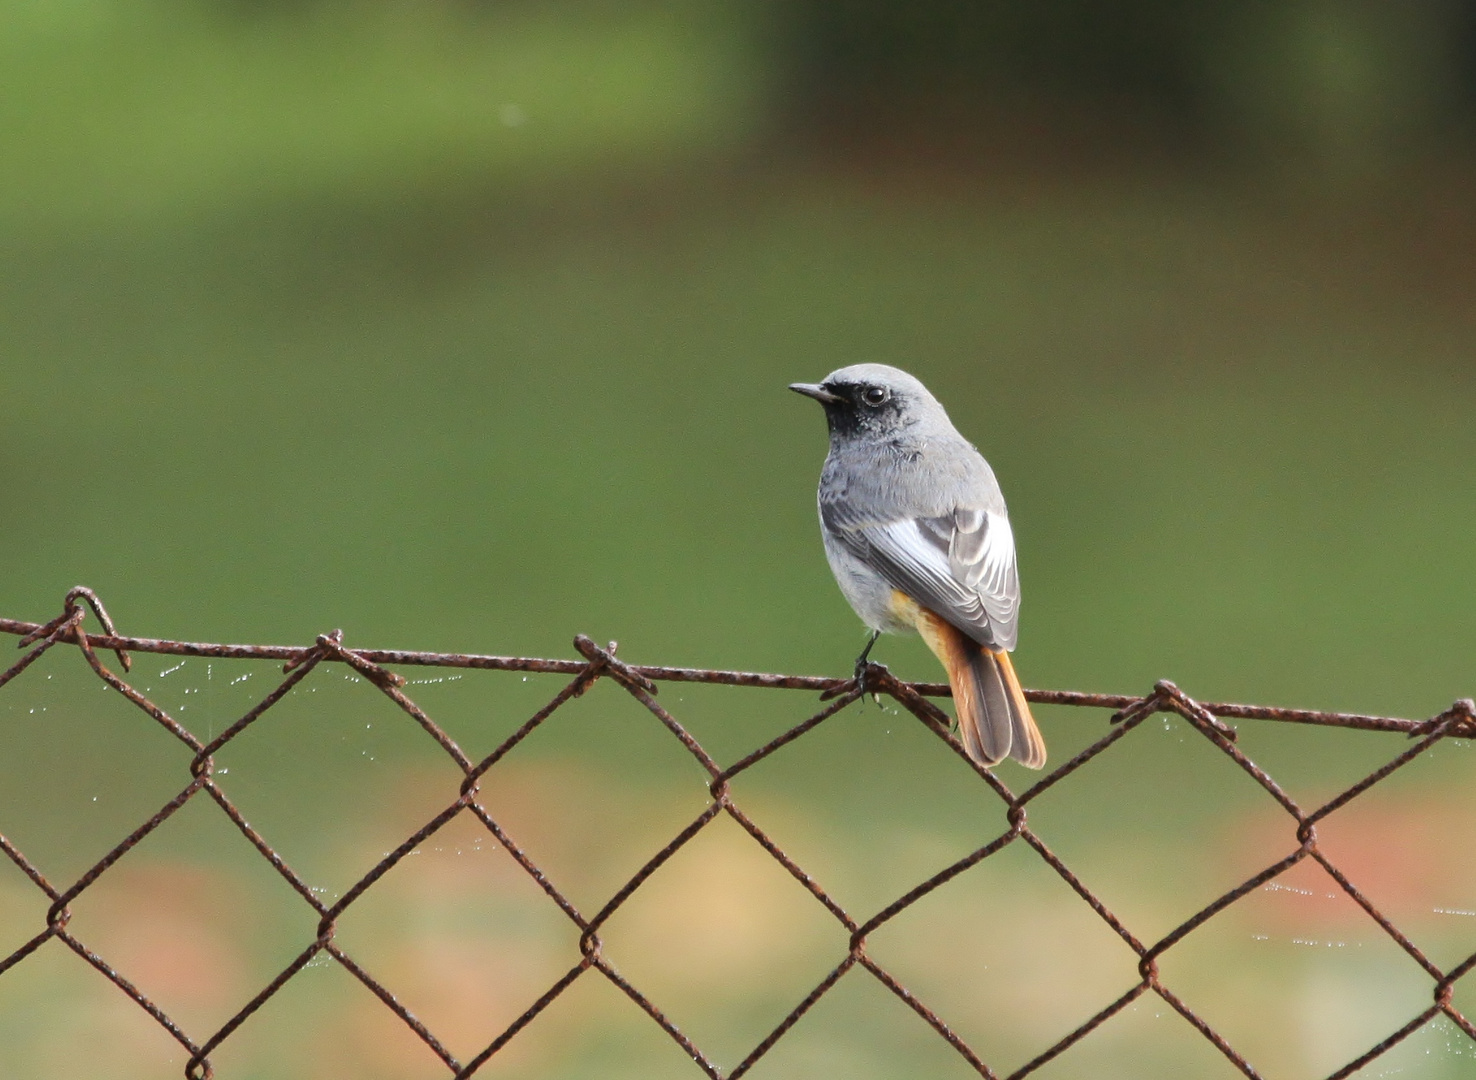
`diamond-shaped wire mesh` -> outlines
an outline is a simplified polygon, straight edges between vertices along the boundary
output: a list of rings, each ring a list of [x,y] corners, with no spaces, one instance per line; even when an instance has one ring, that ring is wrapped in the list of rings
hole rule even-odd
[[[1029,848],[1139,959],[1125,992],[1009,1075],[1011,1080],[1033,1074],[1144,996],[1156,994],[1248,1078],[1261,1075],[1236,1047],[1164,983],[1159,962],[1167,952],[1232,905],[1306,861],[1317,865],[1429,977],[1431,1003],[1328,1076],[1335,1080],[1352,1075],[1442,1015],[1475,1041],[1476,1027],[1452,1002],[1454,985],[1476,965],[1476,953],[1445,970],[1433,962],[1318,845],[1318,825],[1443,740],[1476,738],[1476,708],[1466,699],[1426,721],[1197,702],[1165,680],[1143,698],[1058,691],[1027,691],[1032,702],[1112,710],[1108,733],[1018,794],[969,759],[942,712],[927,699],[948,694],[946,685],[903,683],[875,664],[856,679],[836,679],[629,665],[583,635],[574,641],[582,661],[348,649],[336,631],[305,647],[214,645],[118,636],[97,596],[80,587],[69,592],[62,614],[45,624],[0,619],[0,631],[21,636],[22,658],[0,676],[2,688],[56,644],[76,646],[96,676],[190,749],[194,756],[176,794],[72,883],[57,883],[1,832],[0,849],[49,900],[44,927],[0,962],[0,979],[53,939],[63,943],[142,1009],[190,1055],[184,1074],[196,1080],[214,1075],[210,1055],[310,964],[334,961],[376,996],[457,1078],[475,1075],[573,983],[597,973],[628,997],[711,1078],[743,1076],[849,973],[865,974],[907,1005],[981,1077],[1002,1075],[868,952],[868,937],[933,891],[1009,846]],[[891,697],[952,749],[1005,806],[1007,828],[872,914],[851,914],[739,805],[731,789],[734,778],[802,737],[869,693]],[[659,868],[723,814],[732,819],[842,927],[849,943],[830,970],[736,1066],[725,1072],[604,955],[600,931]],[[1156,713],[1175,713],[1255,782],[1284,818],[1290,851],[1199,910],[1158,940],[1141,940],[1029,826],[1030,803],[1086,766]],[[291,692],[315,667],[345,664],[412,718],[462,774],[457,795],[332,902],[322,898],[246,819],[217,776],[213,757]],[[187,1032],[136,984],[70,930],[71,905],[125,855],[193,799],[213,803],[317,916],[316,935],[293,960],[213,1032]],[[476,1054],[462,1061],[378,979],[334,940],[339,918],[394,867],[451,822],[470,817],[508,854],[578,931],[578,950],[567,970]],[[601,679],[613,680],[648,711],[706,772],[709,798],[704,808],[595,911],[578,908],[478,798],[481,787],[510,752],[561,707]],[[1227,719],[1264,720],[1404,733],[1410,741],[1402,752],[1319,807],[1303,807],[1241,750]],[[489,754],[475,761],[404,691],[405,680],[386,665],[500,670],[565,674],[570,681]],[[282,682],[219,734],[203,740],[102,662],[99,650],[113,650],[125,675],[131,667],[129,652],[284,662]],[[820,711],[729,765],[721,765],[656,698],[663,680],[821,692]],[[103,626],[102,635],[85,631],[86,602]]]

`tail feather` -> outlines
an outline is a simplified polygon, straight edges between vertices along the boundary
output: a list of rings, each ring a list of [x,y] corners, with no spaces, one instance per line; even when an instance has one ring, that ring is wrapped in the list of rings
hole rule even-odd
[[[1013,750],[1013,727],[1007,683],[993,655],[960,634],[962,667],[958,681],[966,690],[962,700],[955,689],[961,733],[972,757],[982,764],[993,765],[1010,755]],[[955,680],[950,669],[950,684]]]
[[[1047,756],[1044,740],[1035,722],[1028,703],[1013,667],[1009,653],[1004,651],[995,652],[981,647],[982,654],[993,659],[1001,672],[1007,691],[1012,731],[1011,755],[1027,768],[1040,769],[1046,764]]]
[[[926,610],[918,620],[918,630],[947,671],[964,743],[971,757],[982,765],[992,766],[1010,756],[1029,768],[1042,768],[1046,760],[1045,743],[1036,725],[1007,652],[984,647],[946,622]]]

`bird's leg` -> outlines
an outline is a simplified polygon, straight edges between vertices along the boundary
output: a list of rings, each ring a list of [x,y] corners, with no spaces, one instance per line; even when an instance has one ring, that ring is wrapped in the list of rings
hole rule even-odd
[[[871,666],[868,661],[869,654],[881,634],[881,630],[873,630],[872,634],[865,647],[856,661],[855,674],[856,681],[864,688],[866,687],[868,670]],[[881,703],[879,694],[873,687],[872,698],[880,708]],[[884,674],[886,669],[880,665],[876,665]]]
[[[870,652],[881,634],[881,630],[874,630],[867,643],[855,662],[855,676],[858,680],[863,677],[867,665]]]
[[[875,630],[855,663],[853,680],[825,691],[821,696],[822,701],[850,692],[859,686],[865,694],[868,669],[873,666],[868,661],[869,653],[881,634],[881,630]],[[885,666],[875,665],[881,672],[885,673]],[[873,697],[878,696],[873,692]]]

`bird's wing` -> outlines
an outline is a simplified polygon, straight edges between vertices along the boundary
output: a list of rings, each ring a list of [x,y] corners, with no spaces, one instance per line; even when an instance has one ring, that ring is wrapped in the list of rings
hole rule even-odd
[[[964,506],[939,517],[909,517],[886,522],[849,522],[842,507],[832,505],[822,516],[834,535],[895,587],[975,639],[994,648],[1013,649],[1016,643],[1020,594],[1012,531],[1006,514]]]

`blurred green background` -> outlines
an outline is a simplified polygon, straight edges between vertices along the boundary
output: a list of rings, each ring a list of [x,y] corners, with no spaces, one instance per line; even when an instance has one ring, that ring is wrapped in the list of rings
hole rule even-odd
[[[615,639],[631,662],[844,674],[864,639],[820,555],[812,492],[826,443],[819,411],[783,388],[859,360],[897,363],[925,380],[994,465],[1010,503],[1026,596],[1018,667],[1026,685],[1139,694],[1169,676],[1194,696],[1423,717],[1476,690],[1469,658],[1476,389],[1476,10],[1468,3],[1003,3],[269,0],[28,0],[0,10],[0,616],[44,621],[77,582],[97,588],[125,633],[204,640],[300,643],[337,626],[351,645],[569,657],[574,632]],[[1323,876],[1307,873],[1257,893],[1164,957],[1165,980],[1271,1077],[1326,1076],[1426,1006],[1430,981]],[[879,931],[872,950],[1000,1071],[1016,1068],[1134,984],[1136,960],[1040,860],[1016,844]],[[611,958],[727,1069],[844,955],[844,933],[732,823],[722,819],[648,884],[605,934]],[[1290,821],[1190,729],[1156,718],[1031,810],[1031,823],[1145,940],[1296,847]],[[739,801],[859,918],[1006,828],[998,802],[911,719],[871,705],[850,709],[742,780]],[[78,901],[72,927],[202,1040],[312,939],[314,919],[213,807],[196,800]],[[575,933],[491,839],[458,821],[350,909],[339,940],[467,1059],[575,962]],[[377,691],[326,666],[217,760],[220,783],[314,886],[333,896],[456,795],[457,772]],[[557,715],[485,784],[488,806],[588,912],[706,804],[701,772],[638,705],[604,684]],[[186,783],[188,754],[60,648],[0,692],[0,829],[59,883],[73,878]],[[1445,744],[1323,825],[1324,847],[1441,965],[1476,950],[1476,869],[1468,750]],[[29,1078],[178,1076],[186,1056],[139,1010],[55,941],[0,978],[0,1074]],[[437,1061],[341,969],[310,968],[213,1056],[221,1079],[445,1076]],[[964,1077],[968,1066],[872,979],[853,972],[751,1076]],[[483,1071],[491,1077],[684,1077],[698,1070],[615,990],[589,974]],[[1036,1075],[1059,1078],[1239,1075],[1172,1010],[1147,998]],[[558,689],[545,677],[412,670],[410,692],[473,754],[484,753]],[[1398,737],[1242,724],[1245,749],[1311,805],[1406,747]],[[138,657],[136,683],[198,733],[219,732],[273,684],[273,666]],[[810,713],[813,696],[668,686],[661,699],[725,763]],[[1359,1075],[1468,1076],[1474,1048],[1454,1026],[1432,1025]],[[0,867],[0,954],[43,928],[46,900],[8,863]],[[1106,714],[1041,709],[1055,762],[1101,735]],[[938,678],[920,642],[888,638],[877,657],[909,678]]]

